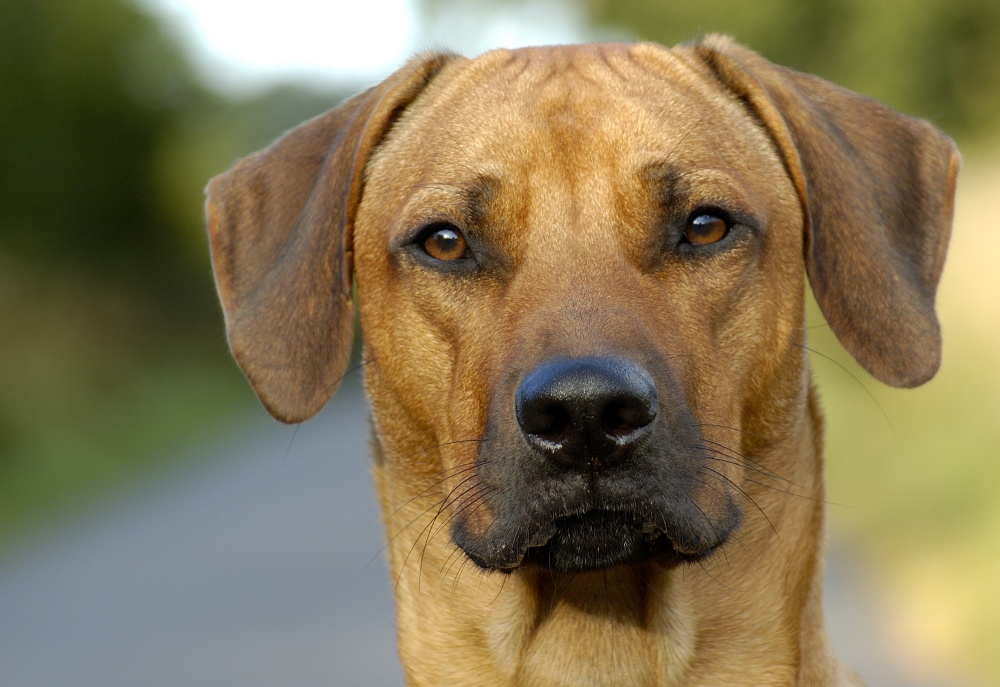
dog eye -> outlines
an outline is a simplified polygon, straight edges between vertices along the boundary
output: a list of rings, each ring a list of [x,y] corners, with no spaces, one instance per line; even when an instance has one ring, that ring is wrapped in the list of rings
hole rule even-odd
[[[429,256],[437,260],[446,261],[453,261],[471,257],[471,252],[464,236],[456,227],[446,224],[436,224],[428,227],[419,243],[424,252]]]
[[[695,245],[707,245],[716,243],[727,236],[731,227],[731,223],[721,217],[707,213],[701,213],[691,218],[685,227],[684,238],[688,243]]]

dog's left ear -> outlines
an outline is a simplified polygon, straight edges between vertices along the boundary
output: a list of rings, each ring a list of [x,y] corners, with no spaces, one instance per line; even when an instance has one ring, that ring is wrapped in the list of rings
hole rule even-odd
[[[268,411],[279,420],[299,423],[318,412],[335,390],[349,360],[353,327],[352,235],[354,215],[360,201],[364,168],[370,153],[399,116],[450,59],[450,55],[419,56],[378,85],[294,129],[266,149],[243,159],[208,184],[207,218],[215,278],[226,321],[227,335],[232,353]]]
[[[941,336],[934,303],[951,229],[955,185],[960,159],[952,140],[928,123],[902,115],[874,101],[813,76],[780,67],[723,37],[711,36],[691,48],[767,130],[783,158],[801,200],[806,219],[805,260],[811,285],[826,319],[846,349],[876,378],[895,387],[913,387],[928,381],[940,366]]]

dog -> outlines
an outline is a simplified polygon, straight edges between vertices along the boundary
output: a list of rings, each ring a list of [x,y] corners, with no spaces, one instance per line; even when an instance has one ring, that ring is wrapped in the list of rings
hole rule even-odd
[[[666,49],[654,44],[606,44],[497,50],[471,60],[451,54],[420,54],[383,82],[294,129],[209,182],[207,212],[213,267],[232,353],[269,412],[287,423],[313,416],[334,392],[349,363],[356,281],[374,445],[373,476],[388,537],[388,562],[395,589],[399,652],[407,684],[414,686],[860,685],[862,681],[834,657],[825,632],[822,605],[824,502],[821,416],[806,360],[805,276],[829,325],[852,356],[875,378],[895,387],[916,387],[936,374],[942,342],[933,304],[949,238],[959,156],[951,139],[930,125],[810,75],[779,67],[723,36]]]

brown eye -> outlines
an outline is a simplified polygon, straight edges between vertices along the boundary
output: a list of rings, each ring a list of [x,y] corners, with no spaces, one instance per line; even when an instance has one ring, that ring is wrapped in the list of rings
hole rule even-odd
[[[685,229],[684,236],[685,240],[694,245],[706,245],[715,243],[726,237],[730,227],[727,221],[717,216],[709,214],[702,214],[696,216],[689,221]]]
[[[443,261],[452,261],[461,259],[468,256],[468,246],[466,240],[456,228],[443,226],[428,234],[421,244],[424,251],[432,258]]]

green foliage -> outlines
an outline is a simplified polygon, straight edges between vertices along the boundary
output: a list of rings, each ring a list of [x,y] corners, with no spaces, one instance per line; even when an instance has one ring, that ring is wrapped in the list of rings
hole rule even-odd
[[[994,0],[754,0],[700,0],[696,3],[659,0],[581,0],[596,23],[626,30],[637,37],[671,45],[710,32],[727,33],[776,62],[823,76],[844,86],[871,95],[900,110],[932,120],[955,135],[996,134],[1000,125],[1000,64],[996,52],[1000,39],[1000,4]]]
[[[154,22],[120,0],[3,0],[0,9],[0,141],[0,248],[34,265],[159,276],[171,267],[165,257],[173,250],[174,229],[157,209],[153,162],[156,151],[184,108],[202,96],[180,53]]]
[[[209,266],[203,216],[203,188],[210,177],[296,123],[335,104],[339,96],[285,88],[240,102],[229,102],[203,88],[169,34],[127,0],[0,0],[0,362],[0,532],[69,498],[92,492],[156,462],[166,448],[216,424],[254,397],[229,357]]]

